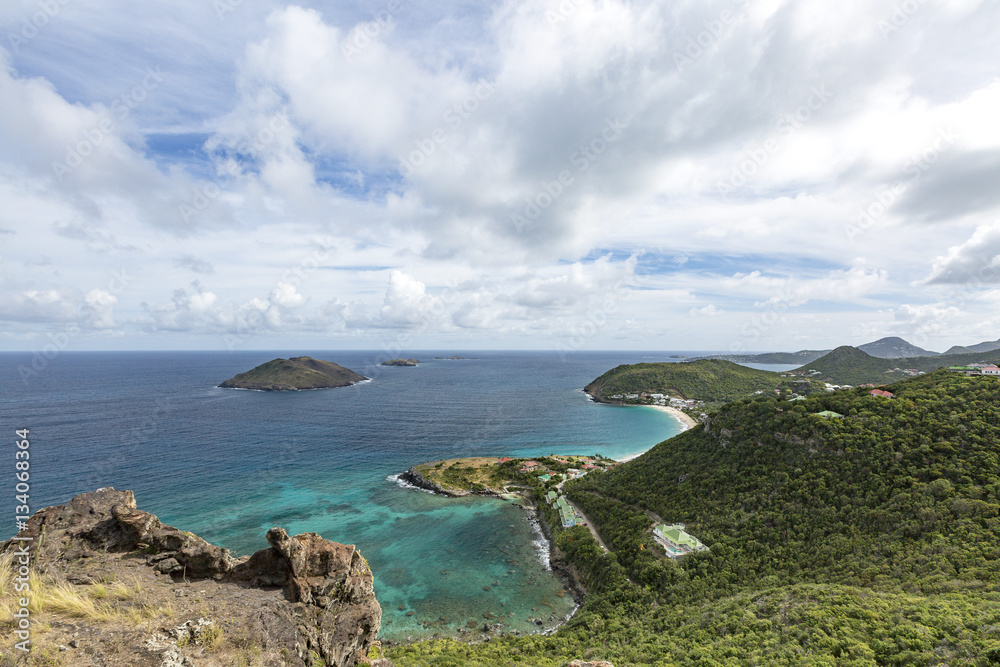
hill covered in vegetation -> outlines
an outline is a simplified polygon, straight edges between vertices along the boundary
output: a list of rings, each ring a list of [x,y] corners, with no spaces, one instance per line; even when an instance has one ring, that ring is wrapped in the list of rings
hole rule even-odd
[[[911,369],[928,373],[943,367],[963,365],[980,362],[994,362],[1000,359],[1000,352],[975,352],[957,355],[924,356],[892,359],[873,357],[854,347],[842,346],[824,356],[797,369],[807,374],[811,371],[818,371],[816,378],[835,384],[844,384],[855,385],[868,383],[881,384],[898,380],[902,377],[893,369]]]
[[[605,554],[585,528],[556,529],[556,550],[578,573],[590,593],[582,610],[554,636],[496,640],[476,647],[450,641],[427,642],[393,650],[398,665],[561,665],[572,656],[611,660],[618,667],[629,665],[994,665],[1000,661],[1000,387],[1000,378],[964,376],[941,371],[892,385],[895,399],[875,398],[859,387],[789,403],[766,395],[731,403],[711,415],[706,423],[677,436],[615,470],[566,483],[567,496],[587,514],[612,552]],[[650,534],[657,518],[683,524],[711,550],[677,560],[666,558]],[[822,410],[841,414],[839,420],[820,417]]]
[[[994,341],[985,341],[977,344],[966,346],[954,346],[945,352],[944,355],[978,353],[989,352],[1000,349],[1000,340]]]
[[[667,363],[643,363],[618,366],[599,377],[585,387],[585,391],[599,401],[612,402],[614,396],[635,393],[659,393],[679,398],[699,400],[709,403],[722,403],[751,395],[758,391],[773,393],[778,391],[806,393],[822,388],[822,384],[785,378],[777,373],[749,368],[729,361],[714,359],[703,359],[689,362]]]
[[[223,388],[236,388],[272,391],[288,391],[349,386],[368,379],[358,373],[332,362],[314,359],[305,355],[288,359],[275,359],[246,372],[241,373],[219,385]]]

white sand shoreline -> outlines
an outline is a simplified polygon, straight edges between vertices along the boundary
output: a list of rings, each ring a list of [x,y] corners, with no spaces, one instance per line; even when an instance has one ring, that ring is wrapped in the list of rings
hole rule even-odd
[[[682,432],[696,426],[697,422],[691,417],[682,411],[673,407],[653,405],[645,406],[669,414],[679,421],[682,425]]]
[[[681,432],[685,431],[697,425],[696,421],[684,412],[675,408],[665,406],[647,405],[642,407],[648,407],[668,414],[676,419],[681,425]],[[631,461],[645,453],[646,451],[619,458],[618,461],[623,462]]]

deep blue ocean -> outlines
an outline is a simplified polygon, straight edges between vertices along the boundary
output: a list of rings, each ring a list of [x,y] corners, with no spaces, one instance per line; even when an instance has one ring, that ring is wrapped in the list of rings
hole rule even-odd
[[[414,368],[381,367],[379,353],[321,351],[255,352],[62,352],[27,381],[18,374],[18,365],[30,367],[33,354],[0,353],[1,408],[6,439],[8,490],[0,495],[3,537],[14,534],[14,429],[30,428],[31,511],[68,501],[73,495],[105,486],[134,490],[140,508],[242,555],[266,547],[265,531],[278,524],[292,534],[314,531],[329,539],[357,545],[374,569],[377,596],[384,610],[382,637],[398,641],[437,633],[451,634],[473,622],[505,623],[508,629],[537,630],[528,618],[543,618],[549,628],[573,612],[574,602],[546,565],[544,542],[520,509],[496,499],[448,499],[400,486],[392,477],[417,463],[466,456],[597,454],[617,458],[646,450],[681,431],[676,419],[652,409],[599,406],[582,393],[582,386],[618,364],[667,359],[671,352],[643,353],[461,352],[468,360],[435,360],[451,351],[406,353],[425,362]],[[218,383],[271,359],[302,354],[333,361],[373,379],[348,388],[279,393],[218,389]]]

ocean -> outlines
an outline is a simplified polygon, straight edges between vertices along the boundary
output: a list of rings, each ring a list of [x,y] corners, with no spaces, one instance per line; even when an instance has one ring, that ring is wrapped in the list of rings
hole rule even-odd
[[[522,510],[496,498],[448,499],[400,485],[395,476],[417,463],[466,456],[528,456],[548,454],[599,454],[614,458],[637,454],[681,431],[678,421],[653,409],[596,405],[581,390],[586,383],[619,364],[667,360],[671,352],[584,352],[562,355],[552,352],[462,352],[465,360],[433,359],[453,351],[407,352],[424,362],[416,367],[381,367],[379,352],[302,351],[288,352],[63,352],[43,365],[30,353],[0,353],[1,409],[9,444],[4,465],[13,473],[15,429],[30,429],[30,504],[32,512],[104,486],[134,490],[140,508],[242,555],[266,547],[265,532],[276,525],[291,533],[316,532],[329,539],[358,546],[375,573],[375,590],[384,612],[381,638],[397,642],[501,623],[505,631],[537,632],[557,626],[576,609],[570,594],[548,568],[546,542]],[[279,393],[218,389],[219,382],[274,358],[302,355],[334,361],[373,379],[348,388]],[[4,536],[14,535],[14,481],[0,497]],[[22,379],[17,367],[29,368],[35,358],[37,374]]]

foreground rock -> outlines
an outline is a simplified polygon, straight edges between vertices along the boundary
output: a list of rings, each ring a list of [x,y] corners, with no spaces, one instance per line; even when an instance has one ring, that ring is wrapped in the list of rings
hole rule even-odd
[[[246,372],[237,375],[218,386],[224,388],[251,389],[269,391],[289,391],[326,388],[345,387],[369,379],[357,373],[333,362],[314,359],[310,357],[302,356],[288,359],[275,359]]]
[[[0,552],[15,552],[24,542],[32,545],[34,565],[48,591],[62,587],[91,606],[79,605],[73,613],[44,608],[32,617],[53,629],[33,636],[36,651],[58,650],[65,664],[181,665],[249,664],[302,666],[316,664],[343,667],[364,664],[381,625],[381,609],[373,593],[373,576],[368,564],[354,546],[327,541],[313,532],[291,537],[281,527],[267,532],[268,548],[241,558],[192,534],[162,523],[156,516],[137,509],[133,492],[104,489],[74,497],[68,504],[39,510],[17,536],[32,540],[0,542]]]

